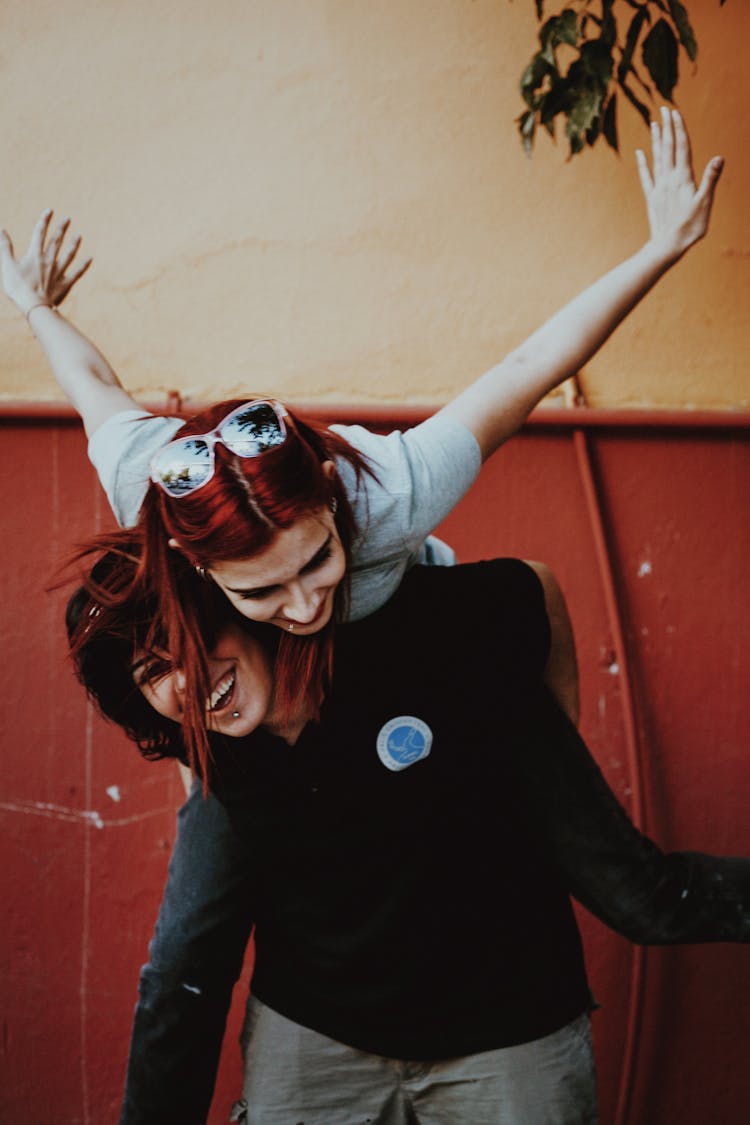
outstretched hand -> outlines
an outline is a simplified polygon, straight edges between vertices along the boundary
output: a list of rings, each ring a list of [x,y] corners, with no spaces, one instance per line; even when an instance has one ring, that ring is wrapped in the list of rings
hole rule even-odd
[[[92,259],[88,259],[79,266],[73,266],[81,244],[79,235],[64,247],[70,224],[70,219],[62,220],[50,235],[52,211],[48,210],[41,215],[34,228],[27,251],[21,259],[16,260],[11,238],[5,230],[0,231],[0,267],[5,293],[25,315],[36,305],[44,303],[53,306],[59,305],[90,266]]]
[[[716,187],[723,167],[723,157],[713,157],[706,166],[700,184],[697,189],[692,168],[690,144],[685,126],[678,111],[662,108],[660,120],[651,123],[652,163],[651,170],[643,151],[637,150],[636,157],[642,186],[646,201],[652,243],[660,249],[670,261],[675,261],[692,245],[704,236],[707,231]]]

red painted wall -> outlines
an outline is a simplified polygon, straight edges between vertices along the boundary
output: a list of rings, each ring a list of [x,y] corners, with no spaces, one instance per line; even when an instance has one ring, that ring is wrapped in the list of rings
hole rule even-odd
[[[62,619],[66,591],[44,592],[62,555],[110,518],[87,460],[82,432],[73,421],[3,418],[3,628],[6,668],[1,720],[0,821],[4,836],[2,962],[3,1024],[0,1120],[18,1125],[113,1122],[117,1118],[136,983],[160,898],[181,790],[173,765],[143,763],[124,738],[92,714],[66,663]],[[587,431],[621,610],[634,690],[647,830],[663,845],[737,854],[749,853],[747,757],[750,711],[746,669],[750,666],[750,521],[747,503],[750,466],[747,419],[694,429],[688,415],[682,428],[608,426]],[[581,912],[592,982],[602,1008],[595,1016],[603,1125],[613,1121],[618,1100],[630,1125],[680,1121],[682,1125],[743,1125],[750,1117],[750,1076],[748,1072],[750,957],[745,947],[720,946],[646,951],[638,995],[632,997],[633,948]],[[638,785],[629,757],[623,706],[623,671],[615,669],[614,644],[574,442],[568,427],[536,424],[498,453],[442,530],[464,560],[504,553],[547,561],[562,580],[576,628],[583,693],[582,730],[618,795],[628,805]],[[243,998],[238,990],[211,1122],[223,1122],[240,1080],[235,1039]],[[636,1034],[633,1076],[625,1100],[620,1088],[628,1018]]]

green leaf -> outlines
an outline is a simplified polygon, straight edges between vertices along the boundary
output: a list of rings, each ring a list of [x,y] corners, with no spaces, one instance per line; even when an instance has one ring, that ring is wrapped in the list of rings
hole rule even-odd
[[[558,29],[559,41],[572,46],[576,46],[578,42],[578,28],[577,15],[575,11],[571,9],[564,9],[560,16],[558,23]]]
[[[580,52],[580,61],[586,74],[606,87],[611,79],[614,66],[611,49],[600,39],[590,41],[582,45]]]
[[[623,81],[631,68],[633,55],[636,46],[644,23],[648,17],[648,12],[646,8],[640,8],[633,18],[627,32],[626,39],[618,69],[618,80]]]
[[[584,132],[593,128],[601,114],[604,92],[596,86],[586,85],[575,91],[568,113],[568,122],[575,126],[578,131]]]
[[[680,40],[691,61],[694,61],[697,55],[697,44],[693,30],[691,26],[686,8],[679,0],[669,0],[670,13],[677,29]]]
[[[602,0],[602,5],[603,17],[601,27],[601,40],[610,47],[614,46],[617,40],[617,27],[613,12],[613,6],[614,0]]]
[[[539,107],[540,118],[541,124],[549,129],[549,125],[555,116],[562,112],[567,113],[570,103],[570,84],[567,78],[554,82],[544,96]]]
[[[535,94],[548,73],[554,80],[558,73],[556,67],[550,65],[546,58],[539,52],[531,60],[522,74],[520,82],[520,90],[523,98],[528,106],[533,107],[535,103]]]
[[[562,43],[572,46],[576,46],[578,42],[578,29],[576,13],[571,9],[564,9],[559,16],[551,17],[543,26],[539,34],[539,38],[542,48],[542,53],[549,57],[549,52],[554,52],[554,48]]]
[[[611,96],[606,105],[604,112],[602,127],[602,131],[610,147],[616,151],[619,151],[617,128],[616,110],[617,97],[616,93]]]
[[[678,44],[672,29],[664,19],[660,19],[653,27],[644,41],[642,53],[643,60],[660,94],[668,101],[672,101],[672,94],[678,79]]]
[[[623,81],[619,86],[625,95],[634,107],[639,113],[643,119],[647,127],[651,124],[651,112],[637,97]]]
[[[528,155],[531,155],[533,148],[533,143],[536,126],[536,114],[532,109],[523,114],[518,119],[518,124],[524,149]]]
[[[571,156],[579,153],[583,150],[584,142],[579,130],[569,122],[566,127],[566,135],[568,136]]]

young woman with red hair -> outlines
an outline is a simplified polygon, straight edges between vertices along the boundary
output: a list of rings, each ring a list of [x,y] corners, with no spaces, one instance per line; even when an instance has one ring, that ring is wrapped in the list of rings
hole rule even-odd
[[[279,647],[276,678],[288,701],[303,693],[312,714],[318,707],[331,659],[330,624],[336,617],[355,620],[375,610],[393,594],[408,566],[417,561],[452,561],[444,546],[426,538],[469,488],[483,461],[513,434],[545,394],[580,369],[652,286],[706,232],[722,159],[711,159],[696,190],[687,135],[679,114],[665,110],[652,128],[652,171],[641,152],[637,153],[651,234],[641,249],[578,296],[508,356],[427,421],[404,434],[374,435],[359,427],[318,427],[264,396],[219,405],[189,421],[145,415],[132,400],[101,353],[55,310],[89,263],[71,273],[80,239],[64,250],[68,221],[49,236],[50,211],[41,216],[24,259],[16,263],[8,234],[0,234],[0,254],[5,290],[26,316],[60,384],[82,416],[90,441],[90,453],[121,525],[138,524],[144,547],[138,582],[156,597],[157,613],[167,630],[170,649],[185,667],[190,680],[183,726],[193,761],[206,767],[206,653],[184,592],[186,569],[193,567],[216,583],[243,616],[272,623],[290,635]]]

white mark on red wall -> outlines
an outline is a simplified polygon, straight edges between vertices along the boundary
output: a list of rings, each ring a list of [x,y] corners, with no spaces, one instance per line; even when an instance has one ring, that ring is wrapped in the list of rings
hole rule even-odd
[[[652,564],[650,560],[643,560],[640,564],[638,568],[637,575],[639,578],[648,575],[652,573]]]
[[[111,785],[106,789],[106,793],[111,799],[113,801],[117,803],[121,800],[121,793],[119,787],[116,785]]]
[[[125,817],[104,819],[97,810],[79,810],[51,803],[22,800],[0,802],[0,811],[4,811],[28,815],[34,815],[64,822],[89,824],[98,829],[126,826],[174,810],[173,804],[163,806]]]

